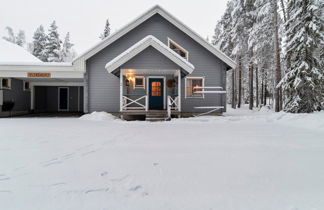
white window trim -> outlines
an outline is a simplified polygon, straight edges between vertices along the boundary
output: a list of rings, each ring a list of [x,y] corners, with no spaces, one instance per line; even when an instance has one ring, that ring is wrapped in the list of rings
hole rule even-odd
[[[168,37],[168,46],[170,49],[170,43],[172,42],[183,50],[186,54],[187,55],[185,59],[188,61],[189,61],[189,52],[183,47],[179,44]]]
[[[145,77],[143,76],[135,76],[133,87],[133,89],[145,89]],[[136,86],[136,78],[141,78],[143,81],[143,86]]]
[[[196,98],[199,99],[203,99],[205,98],[205,94],[203,92],[202,96],[188,96],[187,93],[187,80],[190,79],[202,79],[202,85],[204,88],[205,84],[205,76],[199,76],[201,77],[196,76],[198,77],[192,76],[193,77],[189,76],[191,77],[186,77],[185,80],[185,98],[191,98],[189,99],[193,98],[192,99]]]
[[[23,91],[31,91],[31,83],[28,81],[23,81]],[[29,89],[26,89],[25,86],[26,83],[29,83]]]
[[[12,83],[10,82],[12,82],[11,78],[1,78],[1,83],[0,81],[1,85],[0,83],[0,89],[7,90],[11,90],[11,87]],[[8,79],[8,83],[9,87],[3,87],[3,79]]]

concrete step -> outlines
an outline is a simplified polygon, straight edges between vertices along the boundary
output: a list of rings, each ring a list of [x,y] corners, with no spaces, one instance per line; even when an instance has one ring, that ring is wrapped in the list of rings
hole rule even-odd
[[[167,114],[162,113],[164,114],[159,113],[155,114],[154,114],[151,113],[146,115],[146,119],[144,120],[148,121],[152,121],[150,122],[155,121],[164,121],[168,120],[168,118]]]

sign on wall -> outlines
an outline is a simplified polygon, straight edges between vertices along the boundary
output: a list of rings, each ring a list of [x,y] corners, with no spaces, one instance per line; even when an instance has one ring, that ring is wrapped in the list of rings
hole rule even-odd
[[[41,77],[50,78],[51,77],[51,73],[44,73],[30,72],[31,73],[27,73],[27,77]]]

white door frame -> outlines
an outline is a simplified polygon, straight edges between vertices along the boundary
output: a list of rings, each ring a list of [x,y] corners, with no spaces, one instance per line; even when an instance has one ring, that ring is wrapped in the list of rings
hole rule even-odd
[[[58,111],[69,111],[69,87],[58,87]],[[67,109],[60,109],[60,90],[63,89],[67,89]]]
[[[162,78],[163,80],[163,109],[166,109],[166,84],[165,80],[166,82],[166,77],[164,76],[147,76],[146,79],[147,77],[146,86],[146,91],[148,99],[147,102],[148,100],[148,110],[149,108],[149,102],[150,104],[149,99],[149,80],[150,78],[153,79],[155,78],[160,79]]]

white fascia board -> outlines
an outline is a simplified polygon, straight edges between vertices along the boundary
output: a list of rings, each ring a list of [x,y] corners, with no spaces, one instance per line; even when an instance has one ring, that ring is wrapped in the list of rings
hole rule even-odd
[[[189,62],[183,58],[152,35],[150,35],[135,44],[131,47],[122,53],[106,64],[105,68],[106,68],[109,73],[111,73],[116,69],[144,50],[150,46],[154,47],[157,50],[172,61],[188,72],[189,74],[193,72],[194,68],[194,66]]]
[[[227,56],[222,52],[209,43],[199,35],[187,26],[173,16],[161,7],[157,5],[152,8],[128,24],[121,29],[98,43],[93,47],[83,53],[75,59],[74,59],[73,63],[78,62],[83,62],[97,53],[121,37],[154,15],[158,13],[159,14],[181,30],[200,44],[232,68],[235,68],[236,64],[232,59]]]

